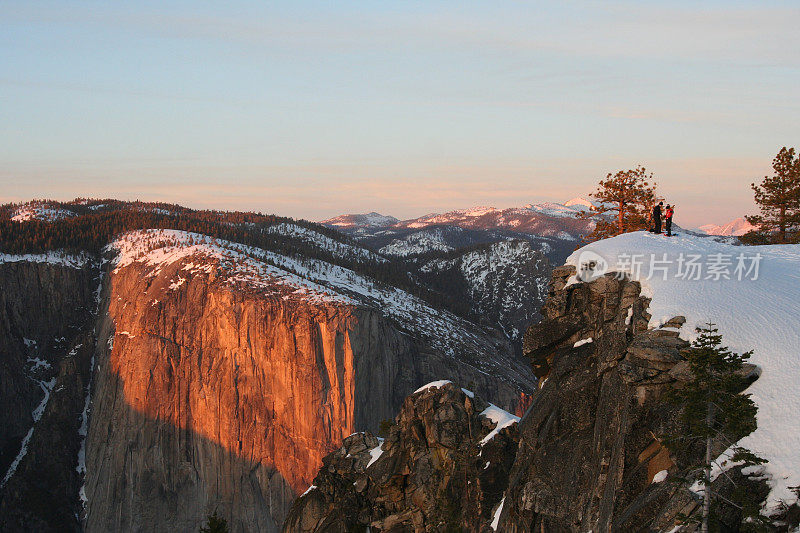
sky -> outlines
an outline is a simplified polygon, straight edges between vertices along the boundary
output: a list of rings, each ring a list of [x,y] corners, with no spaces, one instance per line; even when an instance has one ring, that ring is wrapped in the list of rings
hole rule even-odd
[[[318,220],[344,213],[375,211],[403,218],[479,205],[501,208],[588,195],[607,173],[642,165],[654,174],[661,196],[677,204],[676,223],[687,227],[724,222],[755,210],[749,184],[769,173],[772,158],[782,146],[800,146],[800,4],[793,2],[678,1],[660,2],[496,2],[450,1],[342,2],[81,2],[0,2],[0,203],[38,198],[109,197],[173,202],[192,207],[247,210]]]

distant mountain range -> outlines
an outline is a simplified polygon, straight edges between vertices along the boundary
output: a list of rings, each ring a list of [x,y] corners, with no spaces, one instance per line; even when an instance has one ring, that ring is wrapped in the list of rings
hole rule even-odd
[[[339,229],[348,233],[358,233],[365,235],[377,228],[384,229],[421,228],[437,225],[449,225],[472,229],[508,229],[537,235],[562,238],[575,237],[589,226],[585,221],[575,221],[575,215],[592,205],[589,200],[582,198],[575,198],[564,203],[547,202],[536,204],[528,204],[523,207],[500,209],[482,206],[442,213],[435,213],[408,220],[400,220],[394,217],[373,212],[364,214],[345,214],[320,222],[322,224]]]
[[[483,206],[426,215],[413,219],[403,220],[373,212],[364,214],[348,214],[322,221],[321,224],[334,228],[353,237],[367,246],[385,255],[400,257],[416,256],[433,252],[451,252],[463,247],[519,239],[528,241],[555,262],[560,262],[578,243],[581,237],[592,229],[592,222],[575,218],[577,214],[592,204],[584,198],[575,198],[564,203],[549,202],[504,209]]]
[[[708,224],[699,227],[698,230],[703,233],[710,235],[729,236],[741,236],[753,230],[757,229],[754,225],[750,224],[744,217],[739,217],[728,223],[723,225]]]

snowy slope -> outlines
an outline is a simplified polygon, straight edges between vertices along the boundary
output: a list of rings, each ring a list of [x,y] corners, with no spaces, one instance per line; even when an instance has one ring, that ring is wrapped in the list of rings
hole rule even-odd
[[[116,271],[136,262],[150,268],[145,275],[150,276],[158,275],[164,266],[183,260],[193,259],[182,268],[188,275],[202,271],[224,277],[226,283],[233,285],[245,284],[270,294],[279,294],[285,298],[297,298],[314,302],[328,301],[349,304],[353,303],[350,299],[308,279],[264,261],[264,255],[269,253],[262,250],[198,234],[174,230],[144,230],[124,234],[109,245],[106,249],[116,253],[113,265]],[[187,279],[179,276],[170,287],[171,291],[178,289]]]
[[[30,262],[37,263],[45,263],[73,268],[82,268],[93,261],[88,255],[81,255],[69,254],[64,252],[51,251],[43,254],[26,254],[18,255],[4,254],[0,253],[0,263]]]
[[[547,296],[551,269],[549,264],[542,252],[535,249],[529,241],[507,240],[469,251],[452,259],[435,259],[425,262],[419,270],[426,274],[450,273],[455,272],[463,278],[468,289],[468,296],[473,313],[498,326],[512,340],[519,340],[526,327],[539,318],[538,311]]]
[[[402,257],[411,255],[420,254],[432,251],[450,251],[455,249],[448,244],[448,240],[445,233],[459,232],[460,228],[449,228],[446,230],[440,227],[422,229],[418,232],[412,233],[402,238],[395,239],[378,250],[382,254]]]
[[[56,221],[75,216],[73,212],[59,207],[53,204],[38,202],[27,202],[16,209],[15,209],[11,216],[11,220],[18,222],[23,222],[32,220],[36,220],[48,222]]]
[[[349,259],[359,261],[367,261],[386,262],[386,259],[366,249],[337,241],[318,232],[308,228],[288,223],[282,223],[266,228],[268,233],[278,234],[288,236],[302,241],[324,250],[331,252],[334,256],[345,259]]]
[[[741,444],[770,460],[766,467],[772,489],[767,504],[772,509],[781,501],[792,502],[797,499],[788,487],[800,485],[800,326],[800,245],[782,245],[751,247],[733,246],[708,238],[686,235],[670,238],[643,232],[636,232],[597,242],[575,252],[566,262],[577,266],[583,262],[580,256],[588,250],[597,253],[608,262],[610,271],[625,270],[642,282],[643,292],[652,297],[650,311],[652,315],[651,326],[656,326],[673,316],[682,315],[688,317],[682,335],[687,338],[695,326],[709,322],[717,324],[725,344],[739,352],[755,350],[751,362],[763,369],[760,377],[748,390],[759,407],[757,431],[741,440]],[[699,281],[679,276],[679,256],[689,259],[689,254],[699,255],[702,268]],[[618,268],[621,264],[630,264],[630,254],[642,254],[645,266],[638,273],[630,268]],[[745,269],[757,262],[754,254],[761,254],[756,280],[753,272],[736,271],[741,253]],[[658,264],[654,276],[650,276],[649,259],[652,253],[659,260],[666,258],[668,263]],[[730,279],[723,279],[726,268]],[[733,264],[721,266],[727,259]]]

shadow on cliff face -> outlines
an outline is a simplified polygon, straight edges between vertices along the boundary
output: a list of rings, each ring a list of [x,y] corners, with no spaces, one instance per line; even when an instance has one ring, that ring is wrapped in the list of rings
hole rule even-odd
[[[80,531],[78,494],[81,478],[76,469],[80,439],[79,431],[94,344],[91,332],[95,307],[94,292],[98,282],[98,270],[92,266],[75,268],[44,262],[21,261],[0,264],[0,531]]]
[[[227,519],[231,532],[277,532],[296,494],[288,483],[267,461],[247,461],[237,453],[189,429],[180,428],[165,420],[146,416],[132,408],[119,396],[113,402],[113,413],[106,413],[104,409],[93,414],[95,422],[90,433],[87,454],[87,474],[85,490],[88,501],[84,523],[86,531],[160,531],[197,532],[208,515],[214,511]]]

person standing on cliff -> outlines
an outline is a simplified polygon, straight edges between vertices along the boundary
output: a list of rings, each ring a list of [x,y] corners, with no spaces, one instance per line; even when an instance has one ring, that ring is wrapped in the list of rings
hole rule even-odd
[[[657,234],[660,234],[662,229],[662,212],[663,200],[654,207],[652,215],[653,221],[654,226],[652,231]]]
[[[668,205],[666,206],[665,217],[665,227],[667,236],[672,236],[672,221],[674,213],[674,206]]]

